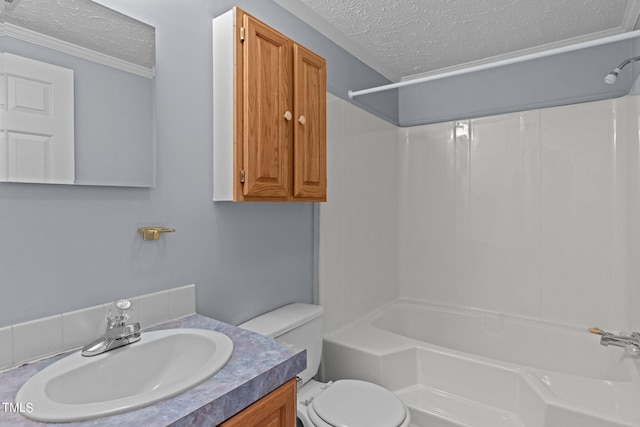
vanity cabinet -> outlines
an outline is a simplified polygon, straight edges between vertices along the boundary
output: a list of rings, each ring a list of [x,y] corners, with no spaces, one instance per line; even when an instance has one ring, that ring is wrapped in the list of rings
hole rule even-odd
[[[221,424],[220,427],[292,427],[296,425],[296,379],[294,378],[286,383],[231,418]]]
[[[253,201],[326,201],[326,63],[324,59],[240,9],[236,8],[213,20],[214,79],[214,200]]]

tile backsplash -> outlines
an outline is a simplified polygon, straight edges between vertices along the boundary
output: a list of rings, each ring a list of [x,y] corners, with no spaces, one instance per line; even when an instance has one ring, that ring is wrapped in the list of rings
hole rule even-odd
[[[18,366],[26,362],[38,359],[83,346],[101,336],[105,331],[107,315],[112,302],[100,305],[0,328],[0,370]],[[140,322],[141,328],[145,328],[190,315],[195,313],[195,285],[192,284],[159,292],[128,298],[132,303],[132,316],[129,322]]]

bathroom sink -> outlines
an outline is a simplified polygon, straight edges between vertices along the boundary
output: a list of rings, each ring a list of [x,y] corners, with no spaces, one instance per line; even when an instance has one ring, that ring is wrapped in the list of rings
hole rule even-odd
[[[22,414],[36,421],[53,422],[63,422],[83,420],[117,414],[142,407],[176,395],[202,382],[223,368],[231,357],[233,342],[226,335],[211,330],[186,328],[147,332],[143,332],[140,341],[93,357],[82,357],[79,351],[52,364],[29,379],[17,393],[15,402],[30,406],[33,410]]]

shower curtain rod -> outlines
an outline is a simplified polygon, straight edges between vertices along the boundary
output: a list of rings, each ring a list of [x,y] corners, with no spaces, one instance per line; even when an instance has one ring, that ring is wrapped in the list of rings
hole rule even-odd
[[[640,36],[640,30],[636,30],[615,35],[551,49],[488,63],[451,71],[398,82],[371,88],[354,91],[348,90],[348,98],[352,99],[357,96],[384,91],[430,81],[498,67],[554,55],[558,54],[601,45],[634,38]]]

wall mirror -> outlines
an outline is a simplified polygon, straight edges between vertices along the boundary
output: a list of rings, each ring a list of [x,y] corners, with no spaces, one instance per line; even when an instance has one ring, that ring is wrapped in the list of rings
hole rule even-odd
[[[155,28],[90,0],[5,0],[1,16],[0,50],[4,53],[19,56],[73,70],[74,142],[75,185],[91,185],[145,187],[154,187],[155,180]]]

